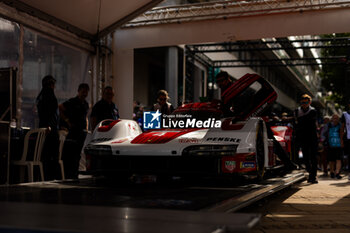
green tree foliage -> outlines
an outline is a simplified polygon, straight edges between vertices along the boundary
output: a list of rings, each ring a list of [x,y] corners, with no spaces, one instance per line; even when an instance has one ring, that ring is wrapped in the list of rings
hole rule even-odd
[[[345,41],[334,40],[334,41],[325,42],[325,45],[335,45],[335,47],[325,48],[321,50],[322,57],[337,57],[342,56],[345,58],[339,58],[336,60],[327,59],[326,61],[330,63],[338,63],[336,64],[322,64],[321,79],[322,77],[322,84],[328,92],[332,91],[332,95],[328,97],[337,104],[341,106],[346,106],[350,98],[350,48],[346,46],[341,46]],[[320,38],[349,38],[349,44],[350,42],[350,33],[342,33],[340,34],[336,34],[324,35]]]

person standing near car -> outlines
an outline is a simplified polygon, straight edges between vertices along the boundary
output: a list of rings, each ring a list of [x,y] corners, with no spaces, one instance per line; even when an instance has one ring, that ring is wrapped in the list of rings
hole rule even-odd
[[[306,169],[309,174],[308,183],[318,183],[317,178],[317,149],[318,145],[317,128],[317,113],[315,109],[311,105],[312,98],[309,95],[305,94],[301,96],[300,107],[296,109],[294,113],[295,119],[296,140],[297,144],[301,149],[303,154],[303,158],[306,168]]]
[[[233,102],[229,100],[225,99],[224,94],[227,89],[233,84],[232,80],[229,75],[226,71],[222,71],[216,75],[216,83],[219,87],[221,91],[222,110],[225,117],[228,117],[233,115],[233,110],[234,112],[233,106]]]
[[[62,159],[64,163],[65,175],[67,179],[77,179],[78,177],[79,163],[81,155],[81,151],[87,134],[88,127],[88,123],[87,114],[89,109],[89,105],[86,100],[89,92],[89,85],[85,83],[81,83],[78,88],[78,93],[76,97],[70,99],[59,105],[61,122],[61,128],[65,128],[68,129],[68,134],[64,146]]]
[[[343,112],[342,116],[341,117],[341,124],[342,124],[340,132],[341,141],[341,145],[344,149],[344,154],[347,155],[347,164],[345,164],[345,168],[347,165],[347,167],[350,172],[350,100],[348,103],[348,111]],[[350,181],[350,174],[348,178]]]
[[[169,101],[169,96],[167,91],[165,90],[159,90],[157,94],[157,103],[156,103],[153,105],[151,110],[153,111],[157,111],[158,110],[163,114],[169,115],[170,114],[174,111],[174,108],[171,103],[167,102]]]
[[[54,92],[56,80],[53,76],[47,74],[42,80],[42,88],[39,94],[36,99],[36,104],[38,113],[39,121],[39,128],[47,128],[47,133],[42,152],[42,158],[45,176],[45,180],[52,180],[57,178],[56,176],[58,173],[58,154],[59,140],[58,131],[59,119],[58,102]]]
[[[102,95],[102,99],[99,101],[93,106],[90,118],[92,130],[94,130],[98,123],[99,123],[103,120],[108,119],[116,120],[119,119],[119,111],[115,104],[113,103],[114,91],[112,87],[110,86],[106,86],[103,91]]]
[[[328,135],[327,137],[328,131],[328,125],[330,121],[330,117],[329,116],[325,116],[323,119],[323,122],[319,130],[320,134],[319,143],[322,143],[324,149],[319,152],[320,154],[321,165],[323,172],[323,177],[327,177],[328,175],[328,159],[327,161],[328,153]]]
[[[329,161],[330,171],[331,178],[335,178],[340,179],[342,178],[340,174],[342,157],[343,157],[343,150],[341,146],[341,139],[340,134],[341,126],[338,114],[334,114],[331,119],[331,122],[328,123],[327,131],[326,136],[327,136],[328,148],[327,160]]]

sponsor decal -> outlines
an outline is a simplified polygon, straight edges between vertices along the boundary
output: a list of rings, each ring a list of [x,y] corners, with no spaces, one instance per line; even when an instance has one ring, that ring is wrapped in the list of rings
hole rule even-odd
[[[182,138],[184,139],[179,139],[178,142],[181,143],[199,143],[199,140],[195,138]]]
[[[225,168],[230,171],[233,171],[236,167],[236,162],[234,161],[225,161]]]
[[[216,142],[233,142],[238,143],[242,140],[238,138],[224,137],[209,137],[205,140],[207,141]]]
[[[241,162],[240,164],[240,168],[255,168],[255,162]]]
[[[145,130],[152,129],[158,129],[163,128],[167,129],[184,128],[221,128],[221,121],[214,118],[210,118],[205,120],[193,118],[192,115],[186,114],[175,114],[171,115],[161,114],[158,109],[156,112],[144,112],[144,121],[143,126]]]
[[[154,111],[144,112],[143,117],[144,121],[143,124],[143,128],[146,129],[160,129],[161,127],[161,114],[158,109],[157,111]]]

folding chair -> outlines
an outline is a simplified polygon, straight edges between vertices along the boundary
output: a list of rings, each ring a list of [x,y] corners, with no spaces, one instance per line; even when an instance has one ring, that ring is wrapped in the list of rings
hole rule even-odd
[[[60,166],[61,172],[61,176],[62,180],[65,180],[64,166],[63,162],[62,157],[63,148],[66,137],[68,133],[67,131],[63,130],[59,130],[59,159],[58,161]]]
[[[44,176],[43,165],[41,161],[41,155],[46,136],[46,128],[37,128],[39,129],[34,129],[29,131],[26,135],[24,141],[24,147],[21,159],[12,161],[10,162],[14,165],[23,166],[27,166],[28,176],[28,180],[29,182],[33,182],[34,170],[34,166],[39,166],[40,170],[40,172],[41,180],[44,181]],[[27,160],[28,155],[29,141],[30,137],[35,134],[36,134],[35,145],[34,149],[33,160]],[[22,182],[23,178],[22,176],[21,178],[21,182]]]

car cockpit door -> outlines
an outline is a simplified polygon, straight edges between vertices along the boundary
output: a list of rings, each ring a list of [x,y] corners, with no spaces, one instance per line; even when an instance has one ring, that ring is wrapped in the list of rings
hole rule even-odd
[[[247,74],[235,82],[222,93],[222,99],[223,105],[229,106],[231,110],[228,117],[232,116],[239,120],[246,120],[252,117],[261,116],[266,109],[274,103],[277,98],[277,94],[270,84],[265,79],[260,76],[256,74]]]

